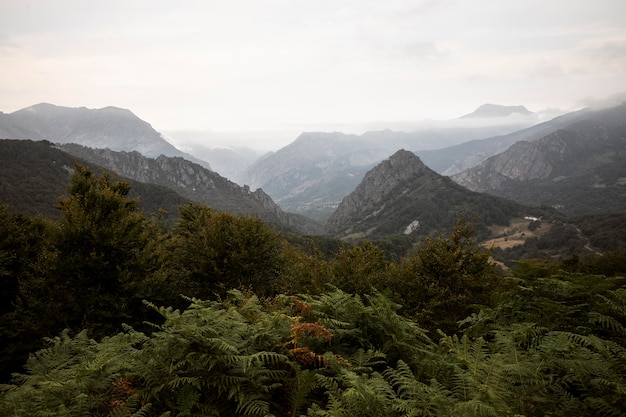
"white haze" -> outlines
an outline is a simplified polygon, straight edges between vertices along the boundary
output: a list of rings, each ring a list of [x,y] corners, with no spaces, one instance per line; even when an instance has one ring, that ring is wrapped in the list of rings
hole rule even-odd
[[[450,120],[472,111],[482,104],[523,105],[535,112],[549,108],[570,110],[626,89],[626,0],[528,0],[512,1],[480,0],[236,0],[223,1],[117,0],[99,1],[85,0],[0,0],[0,111],[10,112],[42,102],[72,107],[102,108],[108,106],[127,108],[162,132],[190,131],[215,133],[199,140],[206,145],[250,146],[274,150],[294,140],[301,131],[346,131],[352,133],[381,128],[407,130],[422,120]],[[176,140],[185,145],[182,134]]]

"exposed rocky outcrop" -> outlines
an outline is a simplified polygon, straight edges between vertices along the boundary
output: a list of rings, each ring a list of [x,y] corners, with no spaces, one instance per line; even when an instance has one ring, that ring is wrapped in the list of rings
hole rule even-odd
[[[424,127],[412,132],[398,132],[387,129],[367,132],[361,135],[347,134],[336,132],[307,132],[302,134],[291,144],[258,160],[249,167],[243,181],[253,188],[261,187],[285,210],[304,214],[319,221],[325,221],[343,198],[356,188],[367,171],[399,149],[413,150],[434,149],[451,144],[517,130],[511,125],[505,124],[493,126],[474,126],[472,122],[465,126],[460,121],[458,126],[434,126]],[[527,120],[525,124],[515,126],[521,128],[529,125]]]
[[[148,158],[136,152],[118,152],[107,149],[95,149],[73,144],[59,145],[64,150],[76,156],[111,170],[122,176],[143,182],[161,185],[172,189],[188,199],[206,204],[217,210],[230,212],[236,214],[257,216],[268,222],[278,226],[291,228],[306,233],[320,233],[321,226],[310,220],[285,212],[276,205],[269,196],[260,189],[252,192],[249,187],[242,187],[199,165],[179,157],[167,157],[162,155],[154,159]]]
[[[532,142],[540,139],[575,122],[583,119],[591,110],[583,109],[560,116],[548,121],[537,124],[533,126],[503,135],[468,141],[457,145],[434,150],[422,150],[417,153],[424,163],[440,174],[448,176],[454,175],[473,167],[490,157],[505,151],[513,144],[521,141]]]
[[[435,174],[424,165],[414,153],[404,150],[399,150],[388,159],[383,161],[368,172],[354,191],[344,198],[335,212],[328,221],[327,227],[331,230],[351,218],[372,216],[383,207],[388,200],[388,195],[396,190],[399,185],[407,182],[422,174]]]
[[[328,220],[326,227],[328,233],[337,236],[357,239],[361,238],[383,236],[391,234],[413,234],[426,235],[434,231],[451,227],[462,212],[479,219],[480,227],[495,224],[507,224],[509,218],[523,213],[523,208],[515,203],[470,191],[431,170],[414,153],[404,150],[400,150],[368,172],[355,190],[343,199],[338,208]]]

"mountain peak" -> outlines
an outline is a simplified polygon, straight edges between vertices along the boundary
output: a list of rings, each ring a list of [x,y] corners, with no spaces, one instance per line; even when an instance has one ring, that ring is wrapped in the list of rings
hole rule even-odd
[[[525,116],[535,114],[528,110],[525,106],[521,105],[511,106],[507,106],[487,103],[480,106],[473,112],[469,114],[463,116],[460,118],[486,118],[507,117],[516,114]]]
[[[408,150],[400,149],[390,157],[383,161],[367,172],[360,184],[352,193],[344,198],[335,212],[328,220],[327,227],[330,232],[336,234],[346,233],[342,230],[346,223],[350,223],[356,219],[367,219],[372,217],[372,213],[379,212],[386,203],[405,193],[407,185],[413,183],[420,178],[427,182],[439,176],[424,165],[418,156]]]
[[[404,149],[400,149],[392,155],[388,159],[391,164],[395,165],[399,163],[406,163],[413,164],[415,163],[423,165],[422,161],[420,159],[417,155],[412,152],[408,151]]]

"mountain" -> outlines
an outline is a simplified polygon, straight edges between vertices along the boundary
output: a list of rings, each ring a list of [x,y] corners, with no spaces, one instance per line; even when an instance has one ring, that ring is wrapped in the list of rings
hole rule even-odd
[[[213,171],[228,179],[241,185],[245,184],[242,175],[251,164],[263,156],[264,152],[254,150],[246,147],[224,148],[211,148],[197,144],[190,147],[189,152],[203,160],[209,163]]]
[[[137,117],[130,110],[113,107],[107,107],[99,109],[71,108],[42,103],[8,114],[0,113],[0,138],[15,139],[47,140],[54,143],[75,143],[94,148],[107,148],[118,151],[136,151],[148,157],[156,158],[160,155],[182,157],[202,165],[210,170],[210,165],[206,162],[194,157],[179,150],[165,140],[160,133],[153,129],[151,125]]]
[[[456,145],[434,150],[423,150],[415,151],[424,163],[440,174],[450,176],[477,165],[489,157],[504,151],[514,143],[522,140],[529,141],[537,140],[584,117],[591,110],[583,109],[562,115],[547,121],[526,128],[502,135],[472,140]]]
[[[59,197],[66,194],[75,161],[91,168],[93,172],[99,173],[104,169],[85,160],[78,159],[47,141],[15,140],[0,140],[0,204],[6,204],[13,211],[29,215],[40,215],[51,218],[59,218],[60,212],[55,207]],[[171,222],[177,218],[178,206],[190,201],[167,187],[127,180],[131,186],[130,197],[139,197],[141,208],[148,214],[157,214],[161,208],[170,214],[163,219]]]
[[[399,149],[417,150],[424,149],[432,149],[473,139],[482,138],[511,132],[529,124],[504,124],[488,126],[462,122],[456,125],[438,125],[424,128],[414,132],[397,132],[389,130],[371,131],[360,135],[340,133],[308,132],[302,134],[291,144],[258,160],[249,167],[243,179],[243,183],[250,184],[251,188],[261,187],[286,211],[303,214],[322,222],[329,217],[342,199],[357,186],[367,171]]]
[[[73,144],[63,144],[60,148],[73,155],[108,169],[124,177],[145,183],[155,184],[169,188],[188,199],[206,204],[217,210],[243,215],[257,216],[267,222],[279,227],[292,229],[305,233],[319,233],[321,226],[301,216],[285,212],[261,189],[252,192],[249,187],[241,187],[216,173],[181,157],[167,157],[162,155],[154,159],[146,157],[137,152],[118,152],[107,149],[95,149]]]
[[[529,111],[526,107],[522,105],[512,106],[507,106],[492,104],[484,104],[479,107],[473,112],[469,114],[463,116],[460,118],[492,118],[507,117],[513,115],[518,115],[529,116],[535,114]]]
[[[626,103],[612,108],[585,112],[576,121],[533,142],[525,141],[517,142],[504,152],[491,157],[480,164],[453,176],[454,181],[470,189],[504,197],[529,205],[546,205],[558,207],[570,214],[587,214],[614,211],[623,211],[626,206]]]
[[[516,203],[497,197],[470,191],[428,168],[414,153],[404,150],[399,150],[386,160],[377,165],[368,172],[355,190],[344,198],[326,224],[327,233],[340,237],[357,239],[372,238],[401,233],[408,234],[425,235],[451,227],[462,211],[470,219],[476,218],[477,229],[484,233],[489,225],[508,225],[511,218],[523,216],[526,212],[526,208]]]

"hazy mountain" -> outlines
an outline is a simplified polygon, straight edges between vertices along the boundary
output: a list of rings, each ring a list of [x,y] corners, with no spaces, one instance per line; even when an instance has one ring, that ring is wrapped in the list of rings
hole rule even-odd
[[[146,156],[154,158],[160,155],[171,156],[179,156],[200,164],[210,169],[210,165],[206,162],[179,150],[165,140],[160,133],[153,129],[151,125],[137,117],[129,110],[113,107],[106,107],[101,109],[71,108],[42,103],[8,114],[0,113],[0,138],[18,139],[46,140],[56,143],[75,143],[94,148],[107,148],[118,151],[136,151]]]
[[[582,119],[589,110],[585,109],[562,115],[542,123],[506,134],[468,141],[457,145],[434,150],[420,150],[416,152],[423,162],[440,174],[450,176],[472,167],[478,164],[493,155],[503,152],[514,143],[522,140],[533,141],[541,138],[577,120]]]
[[[526,107],[522,105],[512,106],[507,106],[492,104],[483,104],[473,112],[469,114],[463,116],[460,118],[494,118],[507,117],[513,115],[518,115],[529,116],[535,114],[529,111]]]
[[[231,148],[219,147],[211,148],[197,144],[189,148],[189,152],[210,164],[212,170],[226,178],[241,185],[246,184],[242,177],[251,164],[263,156],[264,152],[258,151],[244,147],[237,147]]]
[[[267,222],[283,228],[290,228],[305,233],[319,233],[321,229],[320,225],[304,217],[285,212],[261,189],[252,192],[249,187],[242,187],[212,171],[181,157],[167,157],[162,155],[154,159],[146,157],[137,152],[118,152],[107,149],[95,149],[73,144],[64,144],[60,148],[71,154],[106,168],[124,177],[139,181],[168,187],[188,199],[206,204],[217,210],[238,214],[257,216]]]
[[[576,214],[596,213],[608,211],[624,211],[626,206],[626,103],[614,108],[584,112],[572,123],[533,142],[525,141],[517,142],[504,152],[490,158],[478,165],[454,176],[456,182],[470,189],[502,196],[525,204],[557,206],[569,213]]]
[[[471,219],[477,217],[477,227],[483,231],[490,225],[508,225],[510,218],[522,216],[526,209],[519,204],[500,198],[471,191],[436,173],[425,165],[414,153],[404,150],[400,150],[370,170],[355,190],[343,199],[336,211],[328,220],[326,227],[329,234],[351,238],[370,238],[402,233],[423,235],[451,227],[462,211]]]
[[[464,121],[447,124],[435,124],[415,132],[396,132],[389,130],[372,131],[359,135],[339,133],[308,132],[302,134],[291,144],[258,160],[249,167],[242,181],[253,188],[262,187],[284,210],[304,214],[321,222],[327,219],[343,198],[356,187],[369,169],[399,149],[406,149],[414,151],[422,149],[432,149],[473,139],[486,137],[509,132],[528,126],[528,120],[522,122],[516,119],[514,124],[503,123],[486,126]]]

